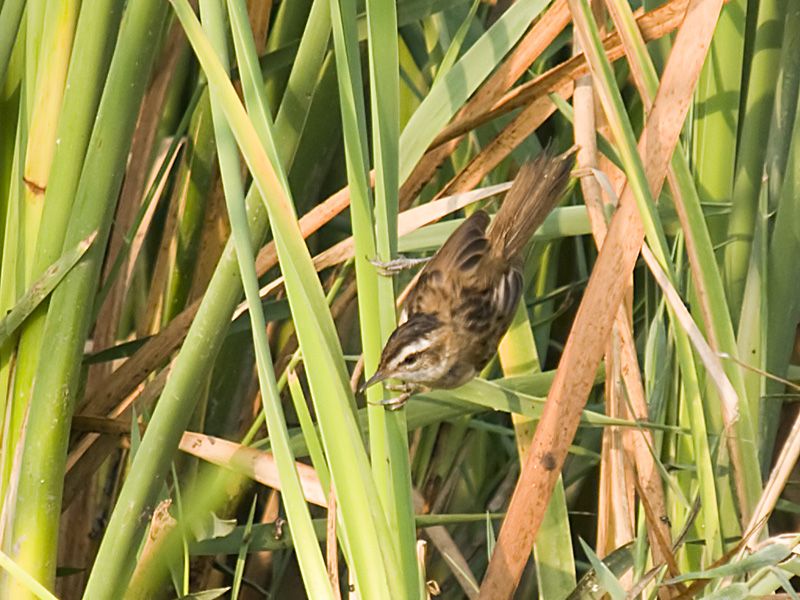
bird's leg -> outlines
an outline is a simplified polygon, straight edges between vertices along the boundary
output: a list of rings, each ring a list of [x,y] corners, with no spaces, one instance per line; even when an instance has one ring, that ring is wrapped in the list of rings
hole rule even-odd
[[[381,275],[389,277],[395,275],[403,270],[407,270],[425,263],[430,260],[430,257],[416,258],[405,257],[401,255],[396,258],[389,261],[383,262],[376,259],[369,259],[369,261]]]

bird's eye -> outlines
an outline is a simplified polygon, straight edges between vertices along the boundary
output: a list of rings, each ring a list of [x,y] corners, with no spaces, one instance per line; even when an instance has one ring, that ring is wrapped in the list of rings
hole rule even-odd
[[[410,366],[414,364],[417,360],[418,358],[418,353],[414,353],[409,355],[400,363],[403,366]]]

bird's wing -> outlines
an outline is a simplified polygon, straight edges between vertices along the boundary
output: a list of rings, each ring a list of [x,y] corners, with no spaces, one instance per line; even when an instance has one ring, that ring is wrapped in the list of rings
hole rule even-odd
[[[482,261],[489,257],[489,247],[485,235],[490,219],[486,212],[478,210],[465,220],[451,235],[423,269],[415,286],[407,298],[403,308],[406,315],[421,313],[434,314],[448,308],[447,303],[461,295],[461,289],[465,283],[474,279],[482,270],[478,268]]]

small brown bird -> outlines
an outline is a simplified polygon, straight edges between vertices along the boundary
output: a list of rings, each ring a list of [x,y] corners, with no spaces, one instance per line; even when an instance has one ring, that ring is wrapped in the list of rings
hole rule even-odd
[[[362,389],[387,379],[401,380],[405,394],[382,403],[391,408],[402,406],[411,394],[425,388],[455,388],[475,377],[494,355],[499,342],[511,323],[523,290],[523,251],[531,236],[561,199],[573,164],[574,148],[555,157],[546,151],[522,166],[493,222],[484,210],[477,210],[459,226],[425,266],[402,308],[400,323],[384,347],[378,369]]]

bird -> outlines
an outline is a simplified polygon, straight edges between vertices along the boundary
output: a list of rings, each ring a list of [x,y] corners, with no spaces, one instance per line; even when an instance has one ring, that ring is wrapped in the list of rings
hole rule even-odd
[[[428,389],[451,389],[461,386],[476,376],[492,358],[502,337],[510,325],[523,292],[524,249],[534,232],[563,197],[573,165],[576,147],[556,156],[547,149],[521,167],[493,221],[485,210],[477,210],[465,219],[421,270],[414,286],[403,303],[399,323],[384,345],[377,370],[364,384],[361,389],[389,379],[401,381],[401,386],[386,386],[404,393],[379,403],[390,409],[398,409],[415,393]]]

